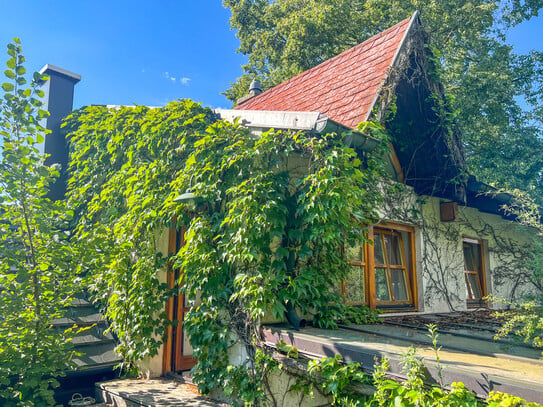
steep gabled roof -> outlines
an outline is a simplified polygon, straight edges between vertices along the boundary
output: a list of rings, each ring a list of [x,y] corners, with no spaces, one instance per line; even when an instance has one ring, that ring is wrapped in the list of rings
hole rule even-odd
[[[355,128],[361,121],[367,121],[390,69],[393,65],[405,39],[416,18],[416,14],[356,46],[264,92],[238,105],[236,109],[253,110],[309,111],[317,111],[326,115],[331,119],[349,128]]]

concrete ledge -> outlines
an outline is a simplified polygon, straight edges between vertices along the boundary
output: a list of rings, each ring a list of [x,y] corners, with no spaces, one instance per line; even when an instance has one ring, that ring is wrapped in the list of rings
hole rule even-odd
[[[215,401],[201,395],[195,386],[171,380],[161,379],[123,379],[96,383],[96,389],[97,399],[105,403],[109,406],[122,407],[155,407],[176,406],[191,407],[196,406],[213,407],[226,406],[226,405]]]

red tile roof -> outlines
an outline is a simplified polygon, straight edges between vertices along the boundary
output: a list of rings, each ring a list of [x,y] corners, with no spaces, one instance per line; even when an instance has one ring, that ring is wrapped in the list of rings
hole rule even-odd
[[[235,109],[254,110],[289,111],[316,111],[326,114],[330,119],[353,129],[361,122],[367,120],[389,70],[410,27],[412,18],[408,18],[375,36],[316,66],[238,105]]]

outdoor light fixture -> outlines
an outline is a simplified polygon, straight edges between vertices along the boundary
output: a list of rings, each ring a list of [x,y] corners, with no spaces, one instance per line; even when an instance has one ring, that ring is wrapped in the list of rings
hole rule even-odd
[[[190,204],[192,202],[196,203],[195,202],[197,198],[191,191],[189,187],[184,193],[175,198],[174,197],[174,201],[182,203]]]
[[[174,198],[174,201],[192,206],[194,208],[196,208],[198,204],[202,202],[203,200],[202,198],[195,195],[192,191],[192,184],[193,176],[195,175],[192,175],[189,181],[189,186],[184,193]]]
[[[192,194],[190,187],[185,191],[186,192],[173,199],[174,201],[179,203],[186,204],[192,212],[198,212],[202,211],[206,207],[204,198],[196,196],[193,192]]]

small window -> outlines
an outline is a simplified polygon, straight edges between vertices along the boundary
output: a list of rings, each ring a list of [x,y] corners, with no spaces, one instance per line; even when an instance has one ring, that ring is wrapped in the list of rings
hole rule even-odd
[[[487,295],[486,290],[484,271],[482,245],[480,240],[465,238],[463,241],[464,267],[465,274],[467,303],[468,307],[476,307],[485,305],[483,298]]]

